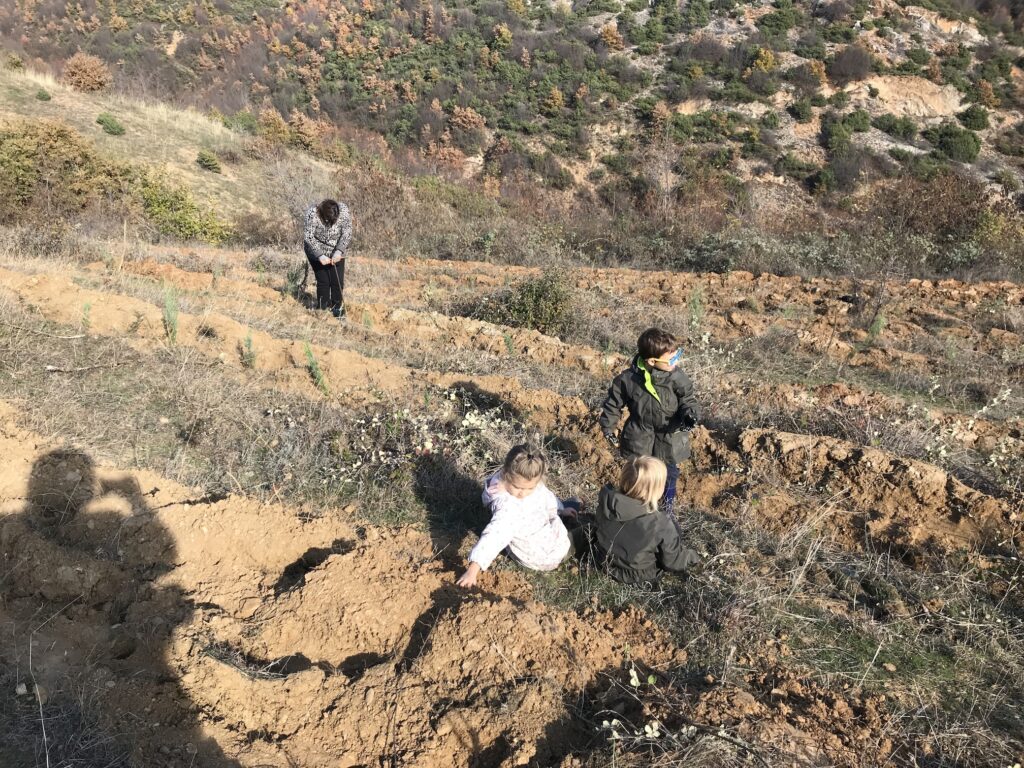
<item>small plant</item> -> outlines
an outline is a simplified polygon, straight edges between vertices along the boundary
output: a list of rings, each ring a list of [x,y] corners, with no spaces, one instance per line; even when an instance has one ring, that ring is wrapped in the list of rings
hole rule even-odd
[[[217,157],[211,150],[206,149],[202,149],[198,152],[195,163],[205,170],[219,174],[222,172],[220,163]]]
[[[36,91],[35,98],[40,101],[50,101],[52,97],[50,93],[44,89],[42,87]]]
[[[878,312],[872,321],[868,329],[868,342],[872,343],[876,341],[886,326],[886,320],[885,316],[882,312]]]
[[[690,323],[690,328],[699,328],[704,319],[706,310],[706,303],[702,286],[695,286],[690,293],[688,298],[687,305]]]
[[[242,345],[241,352],[241,361],[244,367],[251,369],[255,368],[256,358],[256,353],[254,348],[251,329],[247,334]]]
[[[91,324],[91,303],[89,302],[83,303],[81,321],[81,326],[84,330],[89,331]]]
[[[307,363],[307,369],[317,388],[325,395],[329,395],[329,390],[325,376],[321,368],[309,343],[305,341],[304,346],[304,351]]]
[[[167,287],[164,292],[163,315],[163,323],[166,336],[171,344],[176,344],[178,335],[178,299],[176,291],[172,287]]]
[[[102,126],[104,132],[113,136],[119,136],[125,134],[125,128],[111,113],[103,112],[97,118],[96,123]]]

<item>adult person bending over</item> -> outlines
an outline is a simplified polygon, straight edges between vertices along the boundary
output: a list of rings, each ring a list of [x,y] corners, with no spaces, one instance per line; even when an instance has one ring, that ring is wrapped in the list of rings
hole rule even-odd
[[[311,206],[306,212],[304,228],[304,251],[314,272],[317,296],[317,308],[322,310],[330,307],[332,314],[339,319],[345,316],[343,299],[345,257],[352,233],[351,215],[347,206],[327,198],[318,205]]]

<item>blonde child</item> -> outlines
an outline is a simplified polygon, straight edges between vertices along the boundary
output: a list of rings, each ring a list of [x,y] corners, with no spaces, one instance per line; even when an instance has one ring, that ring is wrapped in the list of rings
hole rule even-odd
[[[599,495],[595,528],[596,558],[615,580],[625,583],[656,582],[663,571],[684,571],[699,560],[697,553],[683,546],[678,529],[657,506],[666,486],[667,472],[665,463],[659,459],[644,456],[627,460],[621,471],[618,486],[605,485]]]
[[[560,515],[575,516],[575,511],[563,505],[544,484],[546,461],[542,453],[525,445],[517,445],[508,453],[501,469],[486,481],[482,499],[491,508],[492,518],[469,556],[469,567],[456,583],[463,587],[474,587],[480,572],[487,569],[498,554],[504,551],[526,568],[543,571],[556,569],[571,552],[571,540]]]

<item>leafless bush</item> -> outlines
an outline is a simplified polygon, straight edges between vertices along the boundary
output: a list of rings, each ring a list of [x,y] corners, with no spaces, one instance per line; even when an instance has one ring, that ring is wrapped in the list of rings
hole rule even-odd
[[[828,64],[827,73],[832,80],[839,84],[845,84],[857,80],[862,80],[870,74],[872,67],[872,60],[870,54],[860,46],[852,45],[846,47],[835,56]]]

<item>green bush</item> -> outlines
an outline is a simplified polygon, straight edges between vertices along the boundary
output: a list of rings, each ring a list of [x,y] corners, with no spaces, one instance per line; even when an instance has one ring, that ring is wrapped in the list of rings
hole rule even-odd
[[[775,4],[776,10],[769,13],[759,18],[756,24],[764,34],[775,37],[783,35],[790,29],[800,24],[803,19],[803,14],[798,8],[794,7],[792,0],[778,0]]]
[[[981,144],[979,137],[970,130],[960,128],[948,121],[937,127],[928,129],[923,132],[923,137],[931,143],[938,154],[951,160],[964,163],[970,163],[975,160],[980,150]]]
[[[804,123],[809,122],[813,116],[813,109],[809,99],[798,99],[789,106],[788,111],[797,122]]]
[[[931,58],[930,52],[923,48],[920,47],[907,50],[907,58],[917,66],[922,66],[928,63]]]
[[[834,119],[823,121],[821,131],[821,142],[832,156],[845,154],[850,148],[853,131],[843,120]]]
[[[532,329],[551,335],[558,335],[568,331],[573,317],[573,292],[564,272],[550,267],[537,277],[527,279],[506,290],[485,298],[476,313],[482,319],[499,324]]]
[[[144,209],[147,216],[162,233],[187,240],[200,240],[216,244],[225,241],[230,234],[228,226],[219,220],[210,212],[202,210],[194,201],[187,190],[173,185],[163,177],[150,173],[143,179],[140,190]]]
[[[913,139],[917,133],[917,126],[911,118],[907,117],[897,117],[888,113],[879,116],[872,121],[872,125],[876,128],[896,138],[908,141]]]
[[[989,115],[987,110],[982,105],[974,104],[958,114],[957,117],[961,124],[966,128],[973,131],[983,130],[989,127]]]
[[[35,98],[40,101],[50,101],[52,97],[50,93],[41,87],[35,94]]]
[[[854,132],[862,133],[868,131],[871,126],[870,116],[868,111],[857,109],[843,117],[843,123]]]
[[[216,173],[221,173],[221,168],[220,163],[216,155],[211,151],[207,149],[201,149],[198,153],[196,159],[197,165],[206,170]]]
[[[67,219],[94,202],[121,198],[132,187],[135,172],[127,166],[108,162],[100,157],[90,142],[72,128],[58,121],[40,119],[36,120],[13,120],[0,125],[0,222],[10,222],[22,219],[32,211],[45,209],[49,215]]]
[[[100,125],[105,133],[114,136],[119,136],[125,134],[125,129],[121,123],[110,113],[104,112],[97,117],[96,123]]]

